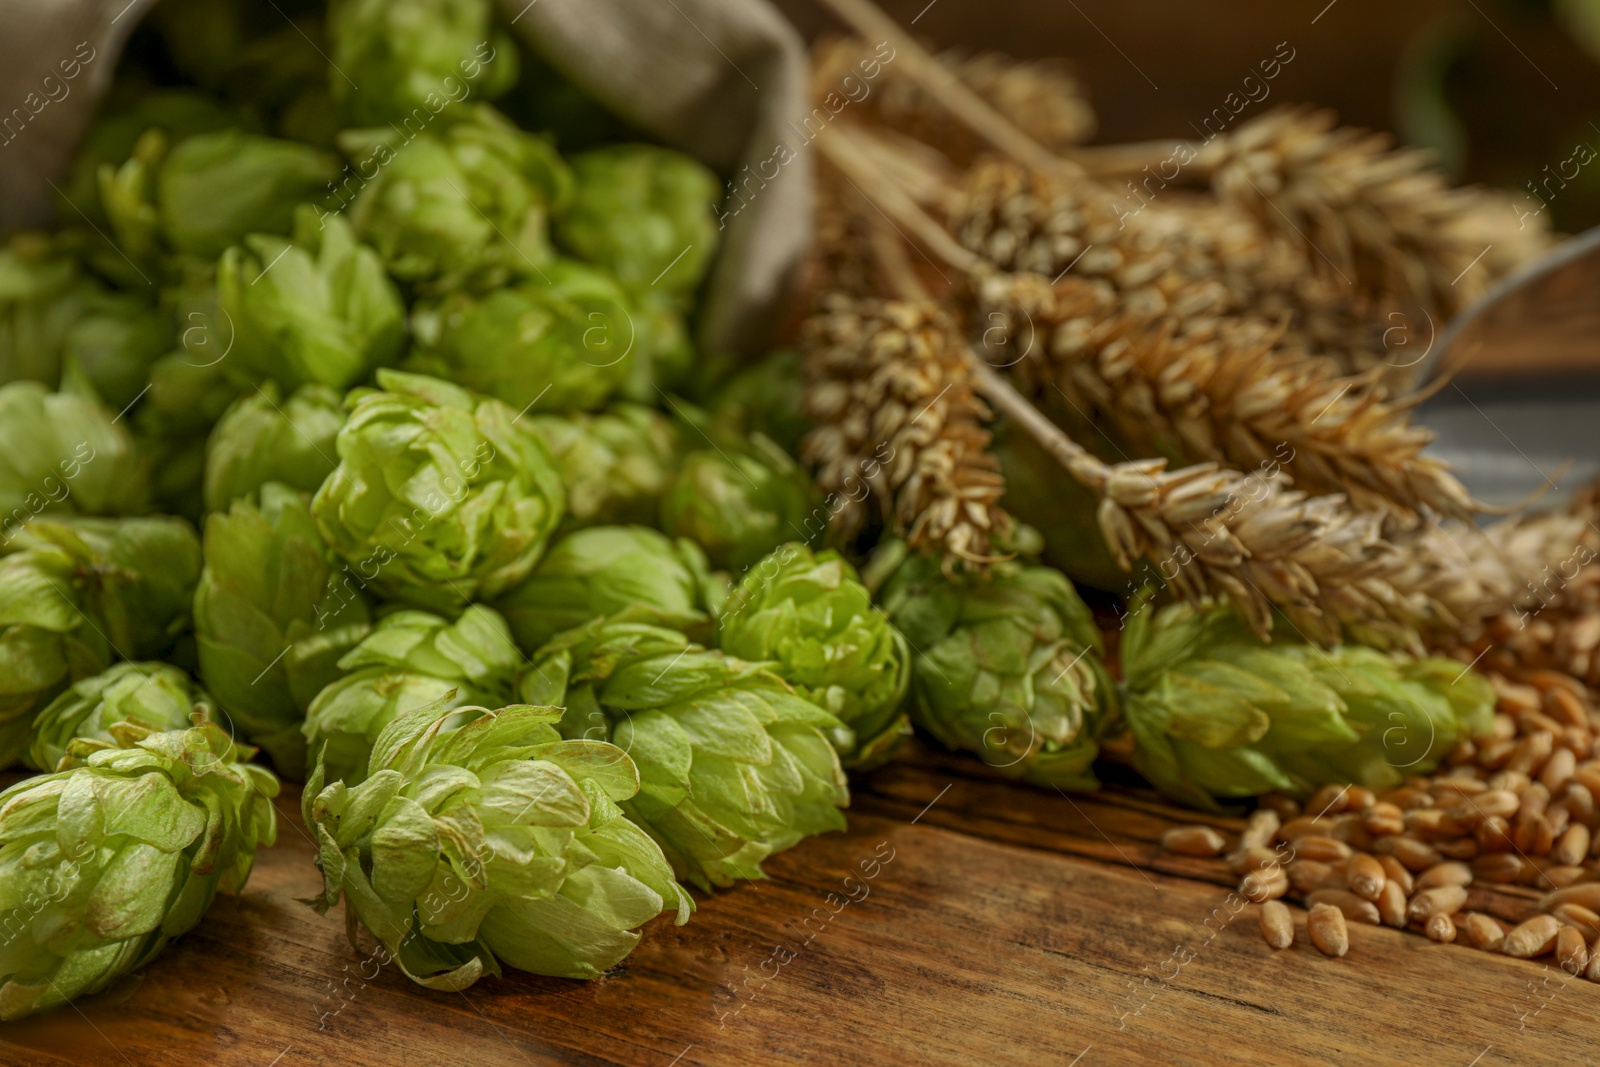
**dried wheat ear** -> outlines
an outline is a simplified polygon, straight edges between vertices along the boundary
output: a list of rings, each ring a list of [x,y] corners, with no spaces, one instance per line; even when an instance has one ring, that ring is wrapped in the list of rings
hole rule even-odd
[[[869,500],[875,501],[893,530],[915,549],[940,552],[961,565],[979,564],[995,559],[994,538],[1007,532],[1011,521],[998,504],[1005,485],[996,460],[988,453],[990,410],[975,393],[964,341],[951,318],[933,304],[852,297],[838,293],[824,296],[803,329],[808,384],[803,407],[818,423],[802,444],[802,457],[813,466],[819,486],[836,502],[835,533],[848,538],[866,521]],[[868,497],[859,492],[863,483],[873,491]]]

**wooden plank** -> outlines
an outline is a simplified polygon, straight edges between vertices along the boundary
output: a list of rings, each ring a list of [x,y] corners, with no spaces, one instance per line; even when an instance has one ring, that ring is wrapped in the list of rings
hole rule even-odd
[[[563,1064],[656,1067],[756,1063],[1064,1064],[1165,1063],[1572,1063],[1589,1062],[1600,989],[1547,968],[1379,928],[1353,928],[1349,958],[1326,960],[1304,941],[1276,954],[1261,941],[1252,908],[1231,913],[1225,877],[1213,862],[1161,856],[1154,843],[1164,827],[1191,817],[1149,796],[1111,788],[1099,796],[1066,797],[993,779],[979,765],[926,753],[863,778],[849,831],[811,840],[770,862],[771,879],[706,898],[687,927],[656,920],[638,951],[604,980],[582,983],[509,974],[456,995],[422,991],[391,970],[378,971],[347,945],[339,913],[320,916],[300,902],[320,885],[292,790],[279,803],[286,825],[241,898],[220,900],[202,926],[137,976],[80,1005],[0,1029],[0,1062],[27,1067],[68,1064],[305,1065]]]

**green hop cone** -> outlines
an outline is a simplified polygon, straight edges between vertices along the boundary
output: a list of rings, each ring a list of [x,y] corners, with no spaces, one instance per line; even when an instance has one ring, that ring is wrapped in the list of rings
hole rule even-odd
[[[762,877],[761,861],[813,834],[843,828],[849,790],[831,736],[849,732],[834,716],[800,696],[764,664],[746,662],[695,646],[680,632],[622,617],[599,620],[549,642],[521,682],[524,700],[564,694],[563,732],[569,736],[609,738],[639,765],[639,795],[623,802],[623,810],[660,844],[678,876],[704,889]]]
[[[854,747],[845,752],[847,766],[881,764],[911,731],[901,707],[911,679],[911,659],[906,640],[876,607],[853,567],[832,550],[815,553],[797,541],[783,546],[750,568],[718,614],[718,645],[724,653],[749,661],[767,661],[802,696],[832,713],[853,732]]]
[[[343,675],[326,686],[311,704],[304,723],[308,775],[320,763],[326,781],[343,780],[353,786],[364,778],[369,755],[381,732],[399,716],[429,705],[447,708],[475,705],[502,706],[512,701],[519,669],[526,663],[502,617],[489,608],[473,604],[454,622],[426,612],[407,610],[384,616],[365,639],[337,662]]]
[[[317,835],[326,889],[319,906],[326,909],[344,895],[349,913],[372,931],[409,978],[433,989],[460,990],[486,972],[500,974],[500,963],[537,974],[593,979],[626,957],[640,939],[636,929],[670,907],[686,923],[693,902],[675,881],[659,847],[618,808],[638,791],[641,777],[623,750],[600,740],[563,740],[553,725],[561,709],[514,706],[497,710],[424,708],[395,720],[381,733],[364,781],[353,788],[337,781],[323,788],[320,770],[304,793],[305,820]]]
[[[288,234],[298,205],[320,198],[341,173],[337,160],[329,154],[299,143],[231,130],[194,135],[176,144],[161,163],[156,180],[156,205],[162,235],[173,250],[198,256],[218,256],[250,234]]]
[[[78,559],[54,546],[43,545],[0,557],[0,769],[14,765],[27,750],[34,714],[69,684],[105,669],[111,661],[111,647],[97,623],[85,613],[88,599],[74,584]]]
[[[407,361],[406,370],[441,377],[502,400],[520,412],[591,410],[601,407],[622,387],[638,358],[635,320],[622,289],[606,273],[569,259],[545,263],[539,276],[480,298],[458,292],[413,317],[420,346]]]
[[[85,286],[68,302],[76,305],[72,323],[62,338],[57,360],[62,372],[50,380],[52,384],[66,377],[70,366],[76,366],[95,393],[111,407],[121,412],[142,397],[153,364],[173,346],[173,331],[166,317],[136,297],[104,290],[96,286]]]
[[[306,495],[274,482],[261,488],[260,503],[236,499],[229,511],[209,515],[204,538],[205,567],[194,595],[194,615],[201,678],[246,741],[265,749],[281,773],[298,777],[306,763],[301,725],[307,708],[322,688],[342,675],[337,662],[368,633],[368,610],[354,580],[332,568],[309,511]]]
[[[760,431],[791,454],[797,452],[801,441],[814,424],[801,410],[801,399],[805,393],[801,354],[793,350],[781,350],[734,374],[716,390],[710,404],[715,422],[732,426],[745,433]]]
[[[332,0],[328,10],[328,36],[332,44],[328,85],[350,124],[371,125],[408,122],[424,126],[445,111],[440,121],[449,121],[457,103],[467,98],[494,99],[516,82],[519,62],[514,41],[493,25],[494,9],[489,0]]]
[[[41,233],[14,234],[0,253],[0,382],[27,380],[54,386],[60,379],[60,354],[67,334],[82,308],[79,293],[81,273],[72,259],[60,253],[54,240]]]
[[[783,450],[759,432],[742,441],[690,452],[683,460],[661,505],[661,527],[673,536],[686,537],[703,546],[714,567],[742,573],[781,544],[811,535],[825,519],[825,511],[819,517],[815,493],[810,479]]]
[[[913,555],[892,572],[879,601],[915,651],[913,670],[912,720],[949,748],[971,751],[1010,777],[1061,789],[1088,790],[1098,786],[1091,767],[1101,739],[1116,727],[1114,691],[1101,657],[1101,638],[1089,611],[1065,577],[1051,568],[1015,561],[995,564],[987,575],[952,579],[942,573],[937,560]]]
[[[1153,785],[1173,798],[1197,807],[1216,809],[1219,800],[1238,799],[1273,791],[1303,796],[1321,784],[1354,783],[1378,790],[1395,787],[1409,776],[1431,773],[1460,738],[1481,735],[1490,728],[1496,695],[1487,680],[1451,660],[1417,659],[1355,646],[1327,649],[1287,642],[1262,643],[1227,606],[1182,604],[1157,609],[1137,602],[1122,636],[1125,714],[1135,742],[1134,765]]]
[[[625,288],[630,308],[632,351],[627,361],[628,373],[621,395],[627,399],[643,403],[657,403],[661,392],[693,386],[706,375],[700,364],[698,352],[692,339],[683,304],[670,294],[651,287],[634,285]],[[591,344],[597,343],[600,337],[598,332],[590,336]]]
[[[519,129],[493,109],[481,104],[466,112],[470,119],[441,130],[407,131],[404,142],[393,128],[345,131],[339,140],[359,179],[342,183],[334,211],[346,207],[360,237],[380,252],[391,275],[407,283],[433,282],[441,291],[468,280],[491,286],[515,277],[532,276],[551,258],[548,236],[548,216],[571,195],[572,177],[549,141]],[[355,187],[347,201],[343,191]]]
[[[522,649],[537,650],[557,634],[632,606],[652,611],[663,623],[686,631],[710,623],[710,610],[726,596],[697,545],[685,540],[674,541],[657,531],[643,526],[599,526],[573,532],[557,541],[528,578],[495,602]]]
[[[13,382],[0,388],[0,551],[37,515],[47,512],[112,515],[142,511],[148,498],[148,484],[137,448],[126,427],[80,383],[69,383],[65,391],[54,393],[36,382]]]
[[[181,347],[162,356],[151,367],[147,391],[130,416],[136,441],[151,476],[150,496],[156,510],[180,515],[199,523],[206,512],[203,496],[207,436],[238,395],[239,389],[224,367],[224,343],[216,345],[206,324],[214,308],[198,310],[210,297],[188,287],[168,290],[166,295],[180,323],[191,323],[179,335]]]
[[[384,370],[377,375],[381,390],[360,395],[336,441],[340,465],[317,492],[312,508],[324,540],[384,597],[451,613],[473,600],[494,598],[530,573],[563,515],[564,493],[555,463],[537,436],[515,425],[516,413],[500,401],[475,395],[439,379]]]
[[[160,662],[139,663],[121,662],[100,673],[77,682],[40,711],[32,726],[32,736],[25,762],[36,771],[56,771],[72,745],[81,755],[100,747],[120,747],[110,728],[119,723],[130,723],[153,732],[184,729],[217,719],[210,697],[182,670]]]
[[[131,287],[139,277],[149,278],[147,271],[156,269],[162,254],[167,251],[163,239],[157,187],[158,177],[172,142],[160,129],[148,129],[137,138],[127,159],[119,164],[102,163],[96,173],[98,201],[110,230],[101,243],[89,242],[85,258],[99,269],[108,264],[114,269],[107,276],[125,287]],[[112,262],[103,244],[121,256],[126,265]]]
[[[103,165],[117,166],[128,160],[141,136],[151,129],[160,130],[169,144],[196,134],[216,132],[240,125],[241,117],[221,104],[215,97],[187,89],[162,89],[136,95],[113,93],[104,101],[101,112],[78,145],[72,161],[72,169],[64,190],[58,194],[58,218],[75,219],[80,209],[98,225],[107,221],[99,204],[100,172]],[[109,246],[104,250],[127,267]]]
[[[572,254],[607,268],[626,284],[655,287],[686,302],[699,286],[717,250],[720,230],[715,209],[722,195],[721,183],[709,169],[682,153],[648,144],[612,145],[579,154],[571,159],[576,192],[556,228],[556,240]]]
[[[568,504],[563,529],[605,524],[651,524],[658,520],[661,499],[684,451],[681,434],[669,417],[644,405],[620,403],[600,413],[527,414],[518,421],[540,437],[559,466]]]
[[[266,482],[274,482],[307,492],[315,492],[336,466],[336,437],[346,418],[341,395],[324,386],[306,385],[283,398],[275,384],[267,381],[257,391],[239,398],[216,423],[207,446],[204,489],[206,511],[224,511],[236,499],[254,496]]]
[[[46,583],[83,609],[119,658],[135,660],[163,659],[190,627],[192,602],[201,567],[200,541],[187,521],[166,516],[117,519],[63,517],[34,521],[10,543],[22,553],[45,553],[35,560],[52,559],[52,572]]]
[[[227,377],[217,362],[208,362],[186,350],[175,350],[164,355],[152,365],[149,378],[149,390],[136,410],[134,420],[138,435],[147,439],[204,438],[238,396],[237,388]]]
[[[38,233],[17,234],[0,253],[0,382],[29,380],[57,388],[68,365],[76,365],[95,392],[118,411],[139,398],[152,363],[172,346],[172,329],[165,316],[136,296],[112,292],[91,278],[58,249],[59,242]]]
[[[163,251],[214,258],[249,234],[288,234],[298,205],[319,199],[341,173],[337,158],[309,146],[232,129],[196,134],[171,144],[159,129],[150,129],[138,139],[127,162],[120,165],[103,164],[98,172],[100,199],[119,246],[133,262],[150,264]]]
[[[0,927],[7,933],[0,947],[0,1019],[14,1020],[98,991],[157,956],[171,940],[196,926],[218,892],[237,893],[247,881],[257,849],[274,843],[276,780],[263,768],[238,761],[248,757],[213,723],[188,729],[153,733],[126,723],[112,728],[122,747],[99,748],[66,762],[69,769],[23,780],[0,794]]]
[[[223,254],[216,271],[220,310],[235,332],[233,360],[252,383],[265,376],[290,389],[313,382],[341,390],[366,380],[374,369],[397,361],[405,341],[405,305],[377,254],[357,242],[348,222],[338,215],[325,214],[319,225],[314,208],[304,207],[296,215],[294,241],[267,234],[254,234]]]

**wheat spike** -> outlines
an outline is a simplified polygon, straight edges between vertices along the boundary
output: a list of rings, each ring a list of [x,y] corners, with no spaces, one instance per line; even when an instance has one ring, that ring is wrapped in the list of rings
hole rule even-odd
[[[1004,271],[1030,271],[1052,279],[1070,277],[1096,282],[1114,300],[1106,306],[1150,323],[1169,313],[1193,322],[1228,315],[1254,316],[1285,325],[1285,342],[1331,359],[1346,372],[1383,363],[1382,330],[1352,307],[1348,289],[1310,269],[1298,245],[1264,229],[1241,209],[1178,189],[1159,190],[1153,199],[1135,189],[1116,190],[1099,182],[1031,172],[1009,161],[985,159],[969,170],[963,182],[945,198],[946,222],[963,246]]]
[[[818,484],[830,497],[835,536],[848,538],[868,519],[868,500],[874,500],[892,529],[916,550],[943,554],[949,566],[978,566],[996,558],[992,540],[1009,529],[1011,520],[998,505],[1005,486],[996,461],[987,451],[991,436],[984,424],[993,416],[974,392],[964,342],[951,319],[932,303],[853,297],[837,293],[825,295],[801,331],[808,375],[803,407],[819,423],[801,444],[802,457],[814,467]]]
[[[1170,471],[1165,460],[1140,460],[1111,465],[1094,457],[1048,420],[994,370],[975,360],[974,372],[981,395],[1034,436],[1074,478],[1100,496],[1098,520],[1102,535],[1120,565],[1129,570],[1137,560],[1149,561],[1173,595],[1192,600],[1207,595],[1225,595],[1263,638],[1272,631],[1274,606],[1306,638],[1326,645],[1349,639],[1380,646],[1419,647],[1419,631],[1458,627],[1457,615],[1429,591],[1441,585],[1440,566],[1427,557],[1423,532],[1408,534],[1393,529],[1381,514],[1354,512],[1341,495],[1309,496],[1286,488],[1280,475],[1257,473],[1247,475],[1206,463]]]
[[[1044,147],[1057,152],[1091,139],[1096,129],[1096,118],[1082,87],[1060,59],[1017,60],[993,51],[969,55],[957,49],[938,54],[939,62],[979,96],[1008,117]],[[984,150],[984,142],[963,127],[951,122],[946,112],[914,81],[896,77],[892,64],[879,94],[870,102],[875,117],[888,128],[900,131],[936,148],[955,162],[969,162]]]
[[[1333,111],[1296,107],[1276,109],[1207,144],[1201,151],[1195,166],[1210,171],[1216,196],[1253,214],[1266,228],[1298,241],[1313,268],[1333,274],[1356,294],[1372,299],[1394,294],[1450,316],[1481,294],[1494,279],[1549,248],[1550,234],[1536,226],[1524,228],[1507,200],[1481,189],[1451,188],[1425,151],[1393,148],[1390,136],[1339,125]]]
[[[1426,509],[1466,520],[1478,507],[1445,464],[1423,453],[1435,435],[1410,421],[1410,406],[1390,404],[1375,375],[1342,377],[1331,362],[1282,346],[1282,329],[1257,319],[1223,316],[1184,320],[1170,314],[1146,319],[1122,309],[1105,285],[1065,276],[1054,284],[1040,274],[994,272],[974,278],[991,365],[1011,364],[1036,397],[1049,404],[1058,393],[1081,419],[1109,425],[1134,454],[1159,454],[1179,463],[1212,461],[1244,470],[1285,468],[1302,490],[1344,493],[1358,508],[1391,510],[1414,524]]]

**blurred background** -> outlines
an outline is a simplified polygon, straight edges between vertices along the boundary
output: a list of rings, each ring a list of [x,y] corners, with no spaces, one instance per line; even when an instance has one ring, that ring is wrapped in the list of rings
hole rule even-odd
[[[1584,164],[1580,144],[1600,155],[1600,0],[1323,0],[1196,2],[1177,0],[972,3],[954,0],[881,0],[885,11],[937,48],[996,49],[1018,58],[1065,56],[1084,83],[1100,123],[1099,143],[1193,136],[1196,124],[1284,41],[1294,50],[1263,104],[1312,103],[1336,109],[1345,123],[1395,131],[1404,142],[1432,148],[1455,178],[1525,191],[1528,211],[1548,210],[1556,230],[1571,233],[1600,224],[1600,157]],[[814,0],[776,0],[777,6],[809,37],[840,28]]]

